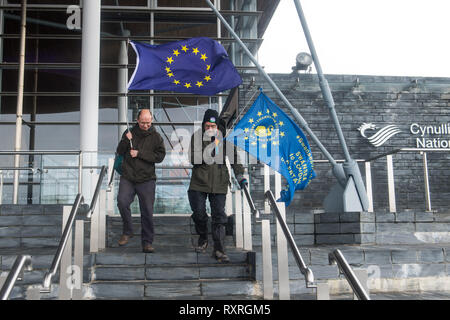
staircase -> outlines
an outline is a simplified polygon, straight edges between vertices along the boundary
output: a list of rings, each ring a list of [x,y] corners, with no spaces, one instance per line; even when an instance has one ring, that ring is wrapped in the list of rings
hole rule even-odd
[[[192,243],[197,241],[192,220],[188,215],[154,216],[155,228],[154,253],[150,254],[142,253],[140,235],[140,217],[133,217],[135,235],[125,247],[119,247],[117,243],[122,231],[121,217],[107,217],[107,248],[101,252],[89,254],[89,246],[86,238],[85,245],[83,291],[85,299],[196,299],[200,300],[215,299],[260,299],[262,290],[255,280],[255,253],[241,250],[235,248],[233,236],[226,236],[226,249],[231,261],[227,264],[218,263],[212,256],[212,238],[206,253],[195,253]],[[30,286],[35,286],[41,283],[45,273],[50,266],[61,232],[62,206],[0,206],[0,257],[2,272],[8,271],[12,264],[16,255],[20,253],[33,255],[33,272],[26,272],[24,281],[18,281],[10,298],[15,299],[24,299],[26,290]],[[52,293],[45,295],[41,299],[57,299],[59,276],[55,276]],[[89,231],[85,229],[85,238],[89,236]]]
[[[229,299],[256,298],[259,291],[253,280],[255,279],[255,253],[234,249],[232,236],[227,236],[226,245],[231,262],[227,264],[221,264],[211,257],[212,249],[212,238],[206,253],[194,253],[192,243],[197,241],[197,237],[193,231],[194,227],[189,216],[158,216],[154,218],[155,228],[155,237],[154,241],[155,253],[147,254],[141,252],[140,235],[133,237],[127,245],[123,247],[117,246],[117,241],[121,235],[122,225],[121,219],[116,217],[108,217],[107,226],[107,249],[103,252],[93,255],[90,281],[87,285],[86,298],[93,299]],[[140,231],[140,217],[133,218],[135,233]]]

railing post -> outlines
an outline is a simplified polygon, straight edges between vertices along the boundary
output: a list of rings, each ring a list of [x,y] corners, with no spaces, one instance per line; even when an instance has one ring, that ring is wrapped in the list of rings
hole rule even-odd
[[[74,265],[76,269],[77,275],[75,279],[76,282],[73,289],[72,296],[72,300],[81,300],[83,296],[83,276],[84,272],[83,268],[84,264],[83,265],[84,257],[84,220],[76,220],[75,229],[75,237],[74,260]]]
[[[60,278],[58,298],[60,300],[70,300],[72,295],[71,290],[68,286],[69,281],[71,281],[71,274],[68,273],[68,271],[72,271],[72,232],[70,230],[66,245],[63,252],[60,265]],[[63,216],[62,231],[63,233],[68,222],[69,217],[72,208],[69,206],[63,206]]]
[[[287,241],[282,229],[277,219],[277,257],[278,271],[279,293],[279,300],[290,300],[289,273]],[[275,172],[275,194],[279,195],[281,191],[281,175],[277,172]],[[282,219],[286,222],[286,216],[285,207],[284,203],[277,203],[277,206],[280,212]]]
[[[3,171],[0,170],[0,205],[2,204],[3,192]]]
[[[429,176],[427,160],[427,153],[425,152],[421,152],[423,156],[424,177],[424,179],[425,197],[426,203],[426,209],[428,212],[432,211],[431,206],[430,190],[429,181]]]
[[[356,269],[352,271],[354,271],[355,275],[358,279],[361,284],[361,285],[369,297],[368,278],[368,273],[366,269]],[[354,292],[353,297],[354,300],[359,300],[356,294]]]
[[[235,203],[235,221],[236,247],[239,248],[244,248],[243,224],[242,207],[242,195],[241,190],[236,190],[233,192]]]
[[[105,189],[101,190],[100,189],[99,200],[99,237],[98,235],[99,243],[98,247],[100,251],[101,250],[105,249],[106,245],[106,190]]]
[[[316,295],[316,299],[319,300],[330,300],[329,288],[329,284],[327,283],[317,283]]]
[[[389,199],[389,204],[390,212],[396,212],[396,205],[395,186],[394,175],[393,164],[393,160],[392,155],[388,155],[386,156],[387,164],[388,185]]]
[[[106,212],[108,216],[113,216],[114,214],[114,205],[115,189],[115,185],[113,181],[109,187],[107,195],[107,205]],[[114,158],[110,158],[108,161],[108,175],[107,182],[109,185],[109,183],[114,172]]]
[[[90,236],[90,252],[93,253],[97,253],[99,250],[99,207],[100,206],[96,205],[91,217]],[[98,179],[98,175],[97,174],[93,174],[93,176],[91,180],[91,184],[92,184],[91,190],[95,190],[95,186]]]
[[[369,205],[368,210],[368,212],[374,212],[373,201],[372,181],[371,170],[371,163],[369,162],[365,162],[365,169],[366,183],[366,187]]]
[[[2,273],[0,271],[0,288],[1,290],[6,280],[8,274],[6,272]]]
[[[272,254],[271,234],[270,225],[270,218],[263,218],[261,221],[262,252],[263,276],[263,294],[265,300],[272,300],[274,292],[273,287],[273,277]],[[266,165],[264,165],[264,195],[270,188],[270,168]],[[264,202],[264,211],[265,217],[270,217],[271,209],[267,199]]]
[[[251,251],[252,249],[252,216],[250,208],[248,201],[244,198],[243,205],[243,220],[244,242],[244,250]],[[247,173],[243,176],[249,181],[249,177]],[[240,189],[241,197],[245,197],[245,195],[243,195],[243,190],[241,190]]]
[[[35,286],[31,286],[27,288],[26,293],[26,300],[40,300],[41,298],[40,288]]]

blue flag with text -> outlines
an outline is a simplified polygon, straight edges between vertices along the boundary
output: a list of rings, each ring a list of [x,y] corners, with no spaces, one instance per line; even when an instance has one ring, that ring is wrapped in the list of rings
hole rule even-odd
[[[242,79],[233,64],[230,60],[224,47],[215,40],[205,37],[199,37],[157,45],[146,44],[133,41],[130,42],[137,55],[137,66],[128,84],[128,90],[163,90],[204,95],[213,95],[219,92],[236,87],[242,83]]]
[[[295,122],[291,119],[269,98],[261,91],[258,97],[248,111],[226,138],[226,140],[241,148],[285,177],[287,181],[287,185],[285,190],[281,191],[279,202],[285,202],[287,207],[293,199],[295,190],[303,190],[316,175],[313,168],[313,160],[309,144],[304,134]]]

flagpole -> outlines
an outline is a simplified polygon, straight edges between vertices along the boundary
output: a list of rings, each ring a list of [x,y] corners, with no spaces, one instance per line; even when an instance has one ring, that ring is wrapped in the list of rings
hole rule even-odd
[[[207,3],[215,13],[217,17],[221,20],[223,24],[242,48],[251,60],[255,65],[259,71],[264,77],[290,110],[296,119],[310,136],[313,141],[314,141],[325,156],[330,162],[334,167],[339,166],[339,165],[323,145],[317,137],[312,131],[309,127],[304,119],[299,113],[291,104],[271,78],[268,75],[261,66],[253,55],[239,37],[229,25],[220,13],[211,2],[210,0],[205,0]],[[345,180],[345,176],[343,176],[342,178]]]
[[[335,105],[334,101],[328,82],[324,76],[314,44],[299,0],[294,0],[298,15],[300,19],[303,29],[316,69],[319,79],[319,83],[324,99],[328,105],[331,116],[335,125],[336,130],[345,155],[346,161],[351,161],[352,159],[349,153],[348,149],[335,109]]]
[[[351,159],[349,155],[344,165],[337,163],[331,155],[322,144],[315,134],[314,134],[298,111],[294,108],[274,82],[264,70],[246,46],[220,13],[209,0],[205,0],[208,5],[213,11],[247,55],[285,104],[292,113],[294,117],[306,131],[332,165],[332,170],[341,188],[332,190],[330,194],[332,198],[336,199],[342,197],[346,203],[340,203],[343,207],[343,211],[347,211],[350,206],[346,204],[349,203],[356,205],[351,210],[356,211],[363,210],[367,210],[368,206],[368,198],[358,165],[355,160]],[[333,206],[337,207],[334,202],[333,200]]]
[[[324,98],[326,102],[338,136],[346,161],[343,166],[346,176],[353,177],[354,182],[364,209],[368,209],[369,204],[366,191],[359,168],[355,160],[351,157],[336,113],[334,100],[328,82],[323,73],[319,60],[305,16],[299,0],[294,0],[296,8],[305,36],[307,42],[315,65],[319,80],[319,84]]]

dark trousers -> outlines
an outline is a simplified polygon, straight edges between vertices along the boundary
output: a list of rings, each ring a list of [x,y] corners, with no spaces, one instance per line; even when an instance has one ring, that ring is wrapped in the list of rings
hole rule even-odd
[[[224,252],[224,243],[226,232],[226,225],[228,221],[228,218],[225,213],[226,194],[216,194],[200,192],[201,191],[188,190],[188,196],[191,208],[193,212],[192,216],[191,216],[195,224],[196,233],[203,239],[207,239],[208,227],[207,228],[208,218],[206,211],[206,199],[209,198],[211,210],[211,217],[212,221],[211,226],[211,231],[214,243],[214,250]]]
[[[153,215],[155,196],[155,187],[156,183],[154,179],[143,183],[134,183],[121,176],[120,181],[118,195],[117,199],[119,211],[123,221],[123,234],[128,235],[133,235],[133,227],[130,206],[134,199],[137,193],[141,215],[141,237],[142,245],[153,243],[154,234]]]

